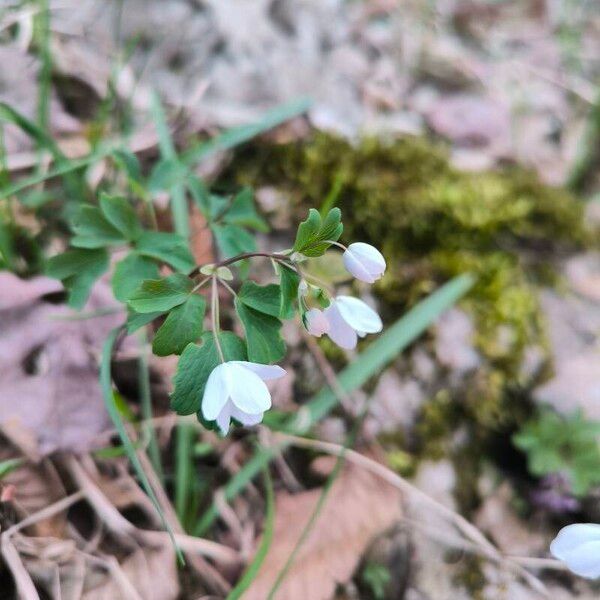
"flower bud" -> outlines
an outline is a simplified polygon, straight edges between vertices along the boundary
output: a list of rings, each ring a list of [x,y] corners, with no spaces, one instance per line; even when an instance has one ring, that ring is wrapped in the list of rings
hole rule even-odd
[[[344,265],[348,272],[356,278],[367,283],[373,283],[382,276],[386,268],[386,263],[382,254],[374,247],[366,243],[359,242],[350,244],[343,254],[343,259]]]
[[[316,308],[313,308],[306,312],[304,316],[305,324],[308,332],[316,337],[320,337],[329,330],[329,323],[323,311]]]

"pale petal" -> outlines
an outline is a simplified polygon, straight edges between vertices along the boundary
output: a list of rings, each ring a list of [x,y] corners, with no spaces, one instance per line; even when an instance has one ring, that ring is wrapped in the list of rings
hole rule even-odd
[[[257,424],[261,422],[263,418],[263,412],[256,414],[251,414],[243,412],[234,405],[232,408],[231,415],[232,417],[242,424],[246,426],[252,426]]]
[[[353,328],[343,319],[337,307],[336,301],[332,303],[324,312],[329,324],[329,329],[327,333],[333,342],[344,349],[352,349],[356,347],[357,341],[357,335]]]
[[[259,376],[251,370],[241,365],[232,362],[226,363],[228,368],[228,387],[230,391],[230,397],[236,407],[246,413],[255,414],[268,410],[271,405],[271,398],[270,393],[266,385]]]
[[[596,578],[600,577],[600,541],[589,541],[568,552],[563,560],[570,570],[577,575],[588,578]]]
[[[552,542],[550,546],[550,550],[553,555],[560,560],[564,560],[569,553],[581,545],[590,542],[600,542],[600,525],[589,523],[579,523],[567,526],[561,529],[556,537]]]
[[[214,368],[210,374],[206,384],[201,406],[203,417],[208,420],[215,420],[222,410],[227,401],[229,394],[225,375],[226,373],[225,364],[221,364]]]
[[[386,263],[382,254],[374,247],[369,244],[361,242],[357,242],[350,245],[343,254],[344,265],[351,274],[357,278],[368,283],[372,283],[381,277],[385,271],[386,267]]]
[[[329,323],[324,312],[316,308],[313,308],[306,312],[305,319],[307,330],[310,334],[319,337],[320,337],[329,330]]]
[[[232,413],[234,406],[230,399],[228,400],[216,419],[216,422],[223,436],[227,435],[230,425],[230,421]]]
[[[286,375],[286,370],[277,365],[267,365],[258,363],[254,363],[246,361],[231,361],[232,364],[240,365],[258,375],[264,381],[276,379],[280,378]]]
[[[375,333],[381,331],[383,326],[379,315],[370,307],[362,301],[356,298],[348,296],[337,296],[335,302],[342,317],[354,330],[366,333]]]
[[[346,269],[353,277],[367,283],[374,283],[376,279],[356,256],[347,250],[343,255],[343,262]]]

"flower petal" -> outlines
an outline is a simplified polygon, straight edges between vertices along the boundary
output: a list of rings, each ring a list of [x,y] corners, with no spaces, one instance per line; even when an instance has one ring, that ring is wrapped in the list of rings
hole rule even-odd
[[[226,364],[228,368],[228,384],[231,399],[235,406],[245,413],[256,414],[266,411],[271,407],[271,397],[268,388],[259,375],[242,365],[230,362]]]
[[[379,315],[370,307],[364,302],[356,298],[348,296],[339,296],[335,299],[335,303],[342,317],[354,330],[366,333],[375,333],[381,331],[383,326]]]
[[[329,330],[329,323],[323,311],[316,308],[312,308],[305,313],[305,319],[307,331],[313,336],[320,337]]]
[[[230,425],[230,421],[232,414],[232,410],[234,406],[230,399],[228,400],[216,419],[216,422],[223,436],[227,435]]]
[[[264,381],[276,379],[280,378],[286,375],[288,373],[283,368],[277,365],[268,365],[244,361],[231,361],[232,364],[240,365],[258,375]]]
[[[225,364],[221,364],[214,368],[210,374],[206,384],[201,406],[202,413],[205,419],[214,421],[221,412],[227,401],[229,394],[225,375],[226,371]]]
[[[356,347],[357,341],[357,335],[355,331],[343,318],[337,306],[337,302],[333,302],[326,308],[324,312],[329,324],[329,329],[327,333],[333,342],[342,348],[350,350]]]
[[[367,283],[373,283],[376,279],[355,255],[348,250],[346,250],[343,255],[343,262],[346,269],[353,277]]]
[[[579,523],[563,527],[550,545],[550,552],[557,558],[561,560],[566,560],[565,557],[579,546],[588,542],[600,542],[600,525],[589,523]]]
[[[563,560],[570,570],[574,573],[580,576],[590,578],[596,578],[600,577],[600,541],[589,541],[568,552]]]
[[[252,426],[257,424],[261,422],[263,418],[263,412],[256,414],[252,414],[246,413],[242,411],[233,405],[231,413],[231,416],[245,426]]]

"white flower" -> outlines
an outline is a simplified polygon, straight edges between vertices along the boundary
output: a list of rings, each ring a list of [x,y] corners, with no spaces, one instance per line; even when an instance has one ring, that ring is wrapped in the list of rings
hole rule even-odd
[[[286,371],[277,365],[267,365],[243,361],[230,361],[221,364],[214,368],[209,377],[205,389],[201,407],[204,418],[210,421],[216,420],[218,426],[224,436],[228,431],[231,417],[235,419],[244,425],[254,425],[262,421],[263,413],[271,407],[271,398],[270,393],[264,381],[279,378],[285,375]]]
[[[343,254],[343,260],[345,267],[349,273],[359,280],[369,283],[373,283],[382,276],[386,268],[386,263],[382,254],[374,247],[366,243],[359,242],[350,244]]]
[[[582,524],[570,525],[562,528],[550,546],[551,553],[558,559],[564,562],[571,571],[580,576],[588,578],[600,578],[600,524]]]
[[[316,308],[312,308],[305,313],[305,321],[306,327],[309,333],[317,337],[320,337],[329,330],[329,324],[324,312]]]
[[[356,298],[347,296],[337,296],[324,311],[313,309],[307,311],[305,318],[307,329],[311,334],[319,337],[325,332],[340,347],[346,349],[352,349],[356,347],[358,336],[362,337],[368,333],[376,333],[382,330],[382,322],[378,314],[364,302]]]

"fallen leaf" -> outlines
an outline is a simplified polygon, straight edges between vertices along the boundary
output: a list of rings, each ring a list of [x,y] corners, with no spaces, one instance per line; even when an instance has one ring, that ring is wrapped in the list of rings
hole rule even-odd
[[[396,522],[402,516],[400,492],[372,474],[352,465],[346,465],[332,486],[324,505],[310,533],[298,553],[294,562],[276,595],[277,600],[326,600],[333,596],[336,585],[349,580],[373,538]],[[323,490],[319,488],[296,494],[281,492],[276,497],[273,543],[257,577],[244,596],[244,600],[264,600],[303,532]],[[332,461],[327,458],[327,464],[331,467]]]
[[[144,600],[174,600],[179,597],[180,593],[174,549],[168,541],[157,548],[140,548],[128,556],[125,560],[120,563],[119,570]],[[93,587],[88,589],[86,580],[86,588],[80,600],[115,600],[123,596],[123,585],[113,576],[107,574]]]
[[[12,440],[17,431],[28,456],[43,456],[58,450],[85,451],[108,426],[109,422],[102,398],[98,380],[98,358],[103,343],[109,331],[123,320],[123,315],[118,313],[83,319],[64,305],[53,304],[43,299],[46,291],[55,291],[54,282],[45,278],[33,278],[25,283],[9,273],[0,273],[0,288],[2,292],[2,307],[8,307],[0,311],[0,379],[2,383],[2,401],[0,405],[0,427]],[[86,307],[87,312],[114,306],[107,283],[101,281],[95,288]]]

